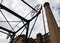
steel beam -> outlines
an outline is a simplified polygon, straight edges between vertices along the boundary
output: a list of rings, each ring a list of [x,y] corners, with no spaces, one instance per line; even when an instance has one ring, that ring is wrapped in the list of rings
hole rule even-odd
[[[38,12],[36,9],[31,6],[26,2],[24,0],[20,0],[23,2],[31,8],[37,12]]]
[[[15,33],[5,28],[0,26],[0,30],[1,29],[8,32],[13,33]]]
[[[27,21],[25,22],[29,21],[24,18],[13,11],[1,4],[0,5],[1,9],[3,9],[7,11],[17,17],[21,19],[22,20]]]
[[[25,24],[20,28],[16,31],[16,33],[24,27],[27,23]]]
[[[39,11],[35,16],[30,19],[30,21],[31,21],[41,13],[42,7],[42,5]]]

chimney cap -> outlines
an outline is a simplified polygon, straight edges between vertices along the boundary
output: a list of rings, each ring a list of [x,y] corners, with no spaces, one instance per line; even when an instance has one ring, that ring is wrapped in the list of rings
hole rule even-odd
[[[50,5],[49,2],[45,2],[44,5],[44,7],[48,5],[49,6]]]
[[[39,33],[38,32],[37,37],[42,36],[42,35],[43,34]]]

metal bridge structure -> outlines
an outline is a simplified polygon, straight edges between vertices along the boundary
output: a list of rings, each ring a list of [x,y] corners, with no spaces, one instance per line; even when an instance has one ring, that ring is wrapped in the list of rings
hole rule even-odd
[[[21,30],[22,30],[21,35],[25,29],[26,30],[26,38],[25,38],[25,43],[28,43],[28,37],[30,37],[31,34],[36,22],[36,21],[40,13],[42,13],[42,17],[43,17],[43,24],[44,24],[43,28],[44,26],[45,34],[46,34],[46,27],[45,27],[44,15],[43,15],[43,6],[41,4],[39,4],[34,7],[33,7],[25,1],[24,0],[21,0],[26,5],[32,9],[25,17],[23,17],[2,4],[3,0],[2,0],[0,4],[0,13],[2,14],[6,21],[0,21],[0,22],[7,22],[9,25],[10,26],[11,30],[8,29],[2,26],[0,26],[0,28],[1,30],[4,30],[4,31],[0,31],[1,33],[7,34],[7,40],[10,37],[11,40],[10,43],[13,43],[13,41],[17,33]],[[48,23],[49,34],[50,34],[50,36],[49,35],[51,41],[50,41],[50,43],[60,43],[60,30],[58,29],[58,26],[56,22],[56,21],[53,15],[53,14],[50,7],[50,4],[47,2],[44,5],[45,11],[46,12],[47,22]],[[8,19],[5,16],[2,10],[4,10],[11,14],[20,19],[20,21],[8,21]],[[18,24],[15,25],[15,27],[17,27],[17,25],[21,24],[20,26],[20,28],[15,31],[13,27],[11,26],[10,22],[18,22]],[[29,27],[31,22],[35,19],[34,23],[33,23],[33,26],[32,26],[30,33],[29,33]],[[25,17],[27,17],[30,14],[31,17],[30,19],[26,19]],[[4,31],[6,31],[5,33]],[[8,33],[6,33],[7,31]],[[28,33],[30,34],[28,35]],[[21,23],[23,23],[21,24]],[[22,24],[24,24],[22,25]],[[38,40],[37,40],[39,42]],[[42,12],[41,11],[42,11]],[[22,29],[23,29],[23,30]],[[45,36],[45,35],[44,35]]]
[[[22,32],[21,31],[21,35],[26,28],[26,38],[25,43],[27,43],[27,38],[30,37],[31,34],[35,24],[38,17],[41,12],[42,8],[42,5],[38,4],[38,5],[34,7],[36,8],[34,8],[26,2],[24,0],[20,0],[32,9],[25,17],[26,17],[30,14],[31,15],[31,19],[28,20],[18,14],[7,7],[2,4],[4,0],[1,0],[0,7],[0,11],[3,16],[4,17],[6,21],[0,21],[1,22],[7,22],[11,28],[13,30],[10,30],[2,26],[0,26],[0,29],[5,31],[2,31],[0,31],[0,32],[6,34],[7,34],[7,40],[10,36],[11,42],[9,43],[13,43],[14,38],[19,31],[23,28],[24,28]],[[8,12],[16,17],[20,19],[20,21],[8,21],[4,14],[2,10],[4,10]],[[19,22],[15,27],[20,23],[22,22],[23,24],[16,32],[14,29],[11,25],[10,22]],[[29,37],[28,35],[30,22],[34,19],[35,19],[35,21],[33,25],[29,34]],[[7,33],[3,32],[6,31],[7,32],[9,33]],[[46,31],[45,32],[46,34]]]

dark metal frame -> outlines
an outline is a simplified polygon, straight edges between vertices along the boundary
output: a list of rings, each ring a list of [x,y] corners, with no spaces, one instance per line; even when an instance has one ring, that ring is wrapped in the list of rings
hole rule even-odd
[[[42,7],[41,7],[39,11],[36,10],[27,3],[26,2],[22,0],[24,3],[37,12],[37,14],[29,20],[26,19],[22,17],[13,11],[1,4],[0,3],[0,8],[5,10],[10,13],[17,17],[23,21],[27,22],[20,28],[15,32],[9,30],[0,26],[0,29],[4,30],[10,33],[12,33],[11,37],[12,35],[13,39],[12,37],[12,42],[10,43],[12,43],[15,35],[15,34],[25,26],[26,26],[26,42],[24,43],[28,43],[27,39],[28,37],[29,24],[32,20],[40,14]]]

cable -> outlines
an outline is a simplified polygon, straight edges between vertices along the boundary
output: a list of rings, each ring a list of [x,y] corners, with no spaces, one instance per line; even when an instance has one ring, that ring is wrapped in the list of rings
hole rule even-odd
[[[14,30],[10,24],[7,19],[3,13],[1,9],[0,10],[0,11],[7,22],[12,29],[14,32]],[[4,0],[1,0],[1,5],[3,1]]]
[[[6,18],[0,8],[0,11],[7,22],[12,29],[14,31],[12,27]],[[4,0],[1,0],[1,5],[3,1]],[[3,31],[2,33],[4,33]],[[6,32],[5,34],[7,34]],[[8,34],[8,36],[9,36],[9,35]]]
[[[24,17],[28,16],[29,13],[33,13],[31,12],[35,10],[33,10],[31,11]],[[26,27],[25,25],[25,27],[21,33],[22,34]],[[37,5],[37,6],[34,7],[36,8],[40,6],[41,5]],[[35,14],[34,12],[32,16]],[[23,23],[24,25],[24,21],[22,21]],[[38,10],[38,9],[37,8],[37,10]],[[37,18],[36,17],[36,19],[37,19]],[[34,27],[34,26],[33,25],[33,27]]]
[[[24,18],[28,16],[28,15],[34,11],[34,10],[31,10]],[[40,6],[40,5],[39,3],[38,5],[33,8],[36,8]],[[14,28],[20,23],[20,21],[18,24],[14,26]],[[34,12],[33,15],[35,14]],[[38,10],[37,8],[36,10]],[[35,11],[35,12],[36,12],[37,11]]]
[[[28,16],[29,15],[31,11],[24,17],[24,18]],[[20,21],[18,24],[14,26],[14,28],[20,23]],[[21,22],[22,22],[22,21],[21,20]]]
[[[36,19],[34,25],[32,27],[31,31],[32,31],[36,22],[37,18]],[[25,27],[21,33],[22,34],[25,29]],[[38,6],[39,8],[39,6],[38,4],[35,8]],[[29,12],[35,11],[33,10]],[[34,12],[33,15],[35,14]],[[38,9],[37,8],[37,10],[38,10]],[[24,22],[23,23],[24,25]],[[31,35],[31,32],[30,33]],[[30,36],[30,35],[29,34],[29,36]]]
[[[24,28],[20,35],[24,32],[25,28]]]
[[[6,18],[2,11],[0,9],[0,11],[7,22],[12,29],[14,32],[14,30]]]
[[[22,34],[25,29],[26,28],[24,28],[20,35]],[[18,41],[20,37],[19,35],[19,38],[16,39],[15,42],[16,43],[17,39]]]
[[[14,32],[14,30],[6,18],[2,11],[0,9],[0,11],[7,22],[12,29]],[[9,38],[10,34],[9,32],[9,36],[8,34],[7,39]]]
[[[29,38],[31,34],[34,27],[37,20],[38,16],[37,16],[33,25],[29,34]]]
[[[43,22],[45,34],[46,34],[46,30],[45,23],[43,11],[43,5],[42,8],[42,14]]]
[[[22,22],[20,21],[7,21],[10,22]],[[1,22],[8,22],[6,21],[0,21]]]
[[[24,18],[28,16],[30,13],[31,12],[33,11],[30,11]],[[14,28],[21,22],[23,21],[20,21],[19,23],[14,26]]]
[[[37,20],[38,16],[37,16],[34,23],[30,32],[29,36],[29,38],[31,34],[34,27]],[[35,10],[39,10],[41,8],[37,8],[41,5],[37,5],[35,8],[37,9]],[[34,13],[33,14],[34,16]]]
[[[38,11],[40,8],[39,9],[40,5],[41,4],[37,4],[34,8]],[[32,10],[31,15],[33,16],[36,12],[37,11]]]

